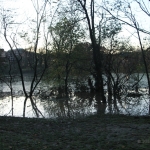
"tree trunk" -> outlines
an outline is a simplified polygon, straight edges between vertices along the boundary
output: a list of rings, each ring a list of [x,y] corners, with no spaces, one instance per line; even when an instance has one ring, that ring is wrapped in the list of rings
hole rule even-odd
[[[78,1],[82,7],[86,17],[88,26],[89,28],[90,37],[92,45],[93,53],[93,58],[95,67],[94,68],[96,76],[95,74],[94,78],[95,76],[95,83],[96,83],[95,85],[96,91],[100,93],[100,98],[104,104],[105,102],[106,104],[106,99],[104,93],[103,83],[102,68],[102,56],[101,58],[102,54],[100,53],[100,40],[101,42],[100,35],[98,40],[99,42],[97,42],[95,30],[95,1],[93,0],[90,1],[90,13],[89,13],[87,8],[86,5],[86,1],[78,0]]]
[[[106,99],[104,93],[103,81],[102,70],[102,61],[101,63],[102,59],[100,52],[100,49],[98,48],[99,46],[95,47],[93,47],[93,56],[95,67],[95,69],[94,67],[96,73],[95,78],[95,84],[96,92],[100,92],[102,102],[105,103],[106,103]]]

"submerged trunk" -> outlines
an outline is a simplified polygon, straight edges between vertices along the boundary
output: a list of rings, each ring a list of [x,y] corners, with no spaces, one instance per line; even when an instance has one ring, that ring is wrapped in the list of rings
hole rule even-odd
[[[112,101],[112,97],[113,93],[112,95],[112,89],[111,78],[108,74],[107,76],[107,83],[108,97],[108,102],[111,102]]]
[[[102,54],[100,52],[99,46],[94,46],[93,49],[93,56],[95,67],[95,73],[96,73],[94,77],[95,77],[95,86],[96,92],[99,92],[100,94],[100,98],[104,104],[105,102],[106,104],[106,99],[105,97],[103,83],[102,68],[102,56],[101,56]]]
[[[94,92],[94,88],[93,83],[90,77],[88,80],[88,84],[90,88],[90,92],[93,93]]]
[[[97,105],[97,114],[105,114],[106,107],[106,103],[102,103],[101,100],[101,94],[100,93],[96,93],[95,97]]]
[[[28,97],[26,97],[24,101],[23,112],[23,117],[25,117],[26,105],[26,104]]]
[[[95,29],[96,29],[95,25],[95,21],[96,17],[95,16],[95,1],[93,0],[90,1],[90,8],[87,8],[86,1],[78,0],[78,1],[83,9],[83,10],[85,14],[89,30],[91,42],[92,44],[93,55],[93,59],[95,67],[94,66],[95,74],[94,76],[95,80],[95,88],[98,93],[100,93],[100,100],[104,103],[106,103],[106,99],[104,93],[103,83],[102,68],[102,56],[101,58],[102,54],[100,52],[100,47],[101,41],[100,30],[99,33],[98,38],[96,38],[96,34]],[[88,11],[89,10],[91,11]]]

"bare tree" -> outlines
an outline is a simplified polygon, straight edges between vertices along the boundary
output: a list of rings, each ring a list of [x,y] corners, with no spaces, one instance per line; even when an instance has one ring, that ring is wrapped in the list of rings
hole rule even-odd
[[[8,15],[8,17],[6,14],[2,14],[3,32],[4,30],[3,34],[6,41],[10,48],[11,52],[12,53],[14,57],[18,67],[22,85],[23,91],[25,96],[23,113],[23,117],[25,117],[26,103],[29,98],[33,108],[33,109],[36,114],[37,117],[39,117],[39,114],[43,116],[41,112],[37,107],[35,102],[33,98],[33,95],[35,90],[42,79],[43,76],[47,68],[47,50],[48,52],[47,45],[47,41],[46,41],[44,50],[44,62],[43,69],[39,71],[38,68],[39,59],[38,58],[38,47],[40,36],[41,30],[41,26],[45,18],[45,14],[47,3],[47,1],[44,2],[42,7],[40,9],[40,6],[38,0],[34,3],[33,1],[33,5],[36,13],[36,21],[35,19],[36,24],[36,28],[34,34],[34,41],[32,38],[32,42],[35,41],[32,50],[33,55],[34,59],[32,66],[32,77],[30,85],[30,88],[29,93],[26,88],[23,70],[21,64],[21,62],[23,58],[23,56],[19,53],[18,44],[16,40],[16,38],[17,34],[12,33],[13,36],[8,36],[8,34],[9,28],[16,24],[12,19],[12,17]],[[18,55],[15,53],[13,49],[15,47],[18,53]]]
[[[141,39],[140,32],[150,35],[150,32],[140,27],[140,26],[135,15],[132,10],[132,7],[128,1],[123,1],[123,2],[120,0],[118,1],[117,2],[115,7],[117,11],[117,13],[118,14],[119,14],[118,12],[120,12],[124,14],[126,18],[128,18],[130,22],[127,21],[120,18],[119,15],[114,16],[112,12],[112,11],[107,8],[106,6],[106,4],[103,8],[110,14],[115,18],[130,26],[131,27],[132,27],[136,30],[137,36],[139,43],[142,55],[144,67],[145,67],[145,70],[147,78],[148,85],[149,91],[149,95],[150,93],[150,80],[148,72],[148,66],[146,60],[145,53],[143,47],[142,41]],[[136,4],[137,2],[139,6],[144,13],[148,16],[150,16],[149,14],[150,14],[147,7],[146,6],[145,2],[142,0],[143,1],[135,0]]]
[[[11,112],[11,113],[13,117],[14,112],[13,114],[14,104],[14,100],[13,85],[13,78],[14,76],[12,74],[12,70],[13,66],[9,59],[8,60],[8,68],[7,66],[8,70],[8,76],[5,75],[6,71],[4,73],[4,75],[3,73],[0,77],[0,81],[8,86],[10,90],[11,102],[11,108],[10,112],[8,114]],[[5,70],[6,70],[6,66],[5,65]]]
[[[104,80],[102,74],[103,74],[102,57],[102,53],[100,51],[101,47],[101,33],[100,29],[101,23],[103,19],[103,13],[101,16],[101,20],[100,20],[98,25],[96,27],[96,20],[95,13],[97,13],[96,10],[96,6],[95,8],[96,2],[94,0],[90,0],[88,3],[86,0],[77,0],[78,4],[81,6],[82,10],[80,10],[85,16],[86,18],[89,31],[91,43],[92,43],[93,57],[95,74],[94,73],[95,83],[96,90],[98,93],[99,91],[101,96],[100,100],[104,102],[102,103],[106,103],[106,99],[105,97],[103,84]],[[98,32],[96,32],[96,30],[98,27]],[[98,36],[95,35],[99,34],[98,35]]]

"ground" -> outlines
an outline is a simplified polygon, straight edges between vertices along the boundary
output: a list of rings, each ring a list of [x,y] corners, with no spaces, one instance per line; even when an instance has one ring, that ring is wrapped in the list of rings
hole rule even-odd
[[[87,117],[75,119],[65,119],[61,118],[53,120],[51,119],[44,119],[26,118],[4,117],[0,117],[0,150],[47,150],[80,150],[119,150],[123,149],[125,150],[129,149],[144,150],[148,150],[150,146],[150,117],[146,116],[138,117],[134,116],[114,115],[93,115]]]

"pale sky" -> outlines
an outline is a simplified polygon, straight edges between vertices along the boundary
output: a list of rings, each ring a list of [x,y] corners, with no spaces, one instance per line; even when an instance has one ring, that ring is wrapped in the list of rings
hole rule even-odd
[[[0,8],[7,10],[8,9],[13,11],[11,12],[16,12],[16,15],[12,14],[14,17],[15,22],[20,23],[22,24],[18,24],[12,29],[14,33],[15,32],[24,32],[24,31],[31,35],[31,36],[28,38],[33,39],[33,38],[31,34],[31,28],[35,28],[36,30],[36,23],[33,21],[31,21],[36,19],[36,12],[33,5],[34,2],[36,5],[36,0],[5,0],[2,3],[0,0]],[[6,50],[10,49],[7,43],[4,42],[4,39],[2,43],[0,43],[0,47],[5,49]],[[29,46],[24,43],[24,40],[20,41],[20,39],[19,38],[20,47],[24,48],[27,47]],[[42,25],[41,29],[42,31],[44,27]],[[43,6],[44,3],[40,3],[42,4],[39,6]],[[52,6],[48,5],[46,6],[53,7],[54,3]],[[40,0],[38,1],[45,2],[43,1],[45,0]],[[49,14],[52,13],[50,10]],[[0,36],[1,38],[2,40],[2,36]],[[43,33],[43,32],[44,31],[40,32]],[[31,2],[33,1],[33,3]],[[50,7],[49,9],[51,9]],[[47,26],[46,28],[48,28]],[[42,45],[41,46],[42,48]]]
[[[19,32],[23,31],[32,32],[28,29],[34,26],[34,24],[29,23],[29,21],[28,19],[32,20],[32,19],[36,18],[35,11],[31,0],[0,0],[0,8],[9,9],[11,9],[17,12],[15,17],[13,18],[19,22],[26,22],[22,25],[17,26],[17,30],[15,27],[15,32]],[[147,16],[140,10],[138,5],[134,3],[131,3],[131,6],[133,11],[136,15],[136,18],[139,23],[140,27],[142,27],[146,30],[150,31],[150,17]],[[138,45],[138,42],[136,38],[134,38],[138,36],[137,35],[134,29],[128,26],[124,26],[122,31],[119,36],[122,37],[130,37],[131,43]],[[0,47],[5,49],[6,50],[10,49],[8,46],[4,41],[0,35],[0,37],[2,42],[0,43]],[[143,0],[146,4],[147,7],[150,8],[150,2],[147,0]],[[52,7],[53,9],[55,8],[54,5],[56,5],[54,2],[50,9],[50,5],[49,4],[49,9],[52,11]],[[148,35],[146,35],[141,33],[141,37],[143,38]],[[19,46],[23,48],[27,46],[21,46],[21,45]],[[22,45],[25,43],[21,43],[21,41],[19,41]],[[33,2],[36,2],[36,0],[33,0]],[[49,12],[48,12],[49,14],[53,12]],[[52,0],[55,1],[59,1],[57,0]],[[38,0],[41,1],[43,0]]]
[[[139,27],[144,29],[150,32],[150,17],[148,16],[142,11],[141,10],[138,4],[132,0],[130,0],[131,2],[130,4],[133,14],[135,14],[135,17],[139,25]],[[139,45],[138,39],[136,38],[137,36],[136,30],[131,27],[125,25],[124,28],[123,32],[124,33],[120,34],[128,37],[132,37],[129,39],[131,39],[131,43],[136,44],[134,45]],[[150,1],[148,0],[138,0],[141,2],[143,1],[145,4],[150,14]],[[141,32],[140,33],[142,39],[146,37],[150,37],[150,35],[145,34]],[[127,20],[129,23],[131,22]]]
[[[5,0],[1,2],[0,0],[1,9],[8,10],[12,10],[13,13],[14,11],[17,12],[15,15],[10,13],[13,17],[14,15],[14,18],[15,22],[19,22],[17,23],[24,22],[26,20],[29,15],[27,14],[31,14],[31,11],[33,8],[30,0]],[[5,49],[6,50],[10,49],[7,43],[6,44],[3,39],[3,42],[4,43],[0,43],[0,47]],[[22,24],[20,27],[20,25],[16,25],[17,27],[13,29],[18,30],[20,30],[20,28],[24,29],[25,27],[24,25],[22,28]],[[2,40],[3,38],[2,34],[1,36],[0,36]],[[15,32],[14,30],[13,32]]]

